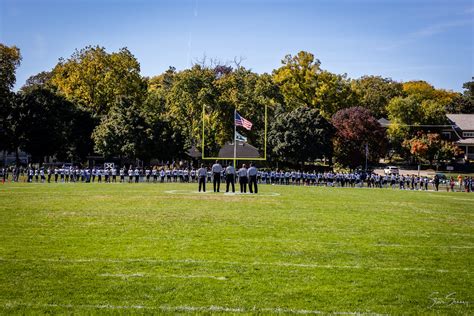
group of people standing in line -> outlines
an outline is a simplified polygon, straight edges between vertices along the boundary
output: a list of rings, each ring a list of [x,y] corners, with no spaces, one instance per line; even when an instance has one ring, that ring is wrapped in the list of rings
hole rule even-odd
[[[254,194],[258,194],[257,168],[251,163],[248,169],[245,163],[237,172],[231,162],[227,167],[223,168],[221,164],[217,161],[212,166],[211,171],[212,175],[214,192],[220,192],[220,188],[221,178],[224,178],[226,183],[226,192],[227,194],[231,185],[232,193],[235,193],[235,182],[237,177],[238,177],[240,188],[240,193],[247,193],[247,185],[248,183],[249,193]],[[209,172],[207,168],[203,163],[197,172],[198,180],[198,191],[206,192],[206,184]]]
[[[26,182],[123,182],[135,183],[142,182],[181,182],[185,183],[190,182],[198,183],[198,190],[206,192],[206,183],[213,183],[214,192],[220,192],[220,183],[225,180],[226,186],[226,192],[235,192],[235,183],[239,181],[241,193],[247,193],[247,186],[250,193],[258,193],[258,184],[319,186],[340,187],[396,188],[404,190],[427,190],[432,189],[438,191],[440,184],[445,184],[446,191],[457,191],[474,192],[474,177],[464,176],[443,180],[437,175],[431,178],[426,176],[408,175],[381,175],[374,173],[303,172],[296,170],[266,170],[260,171],[251,163],[248,168],[244,163],[237,171],[231,163],[223,167],[217,160],[209,170],[203,163],[197,171],[193,168],[163,167],[151,167],[141,168],[129,166],[129,168],[123,167],[119,169],[113,166],[106,168],[82,168],[70,166],[42,168],[35,168],[31,167],[24,169],[17,168],[9,169],[0,169],[0,174],[3,182],[8,181],[11,173],[13,181],[18,182],[21,175],[26,175]]]

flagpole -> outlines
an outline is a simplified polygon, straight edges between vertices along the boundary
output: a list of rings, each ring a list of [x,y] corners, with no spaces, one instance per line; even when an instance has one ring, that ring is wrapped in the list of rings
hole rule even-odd
[[[233,154],[234,160],[233,158],[234,162],[234,166],[235,170],[237,168],[236,163],[236,140],[237,142],[236,137],[236,121],[235,123],[236,117],[236,107],[234,110],[234,156]]]

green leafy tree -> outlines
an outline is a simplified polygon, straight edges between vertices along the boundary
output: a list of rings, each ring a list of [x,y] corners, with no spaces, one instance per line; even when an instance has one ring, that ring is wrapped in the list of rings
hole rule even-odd
[[[217,107],[217,91],[213,84],[215,78],[215,74],[213,70],[209,68],[204,68],[196,64],[190,69],[185,70],[175,74],[173,78],[173,83],[166,95],[166,110],[167,120],[173,124],[173,128],[181,130],[185,138],[185,145],[186,149],[192,146],[200,146],[202,139],[202,109],[204,105],[206,108],[205,118],[206,122],[206,142],[206,147],[216,147],[217,141],[215,136],[217,127],[216,126],[219,122],[219,117],[216,111],[214,111]]]
[[[319,81],[319,85],[317,90],[317,94],[319,101],[319,108],[322,115],[329,120],[335,113],[341,109],[355,106],[359,104],[356,94],[352,90],[346,74],[341,75],[332,73],[327,71],[323,71],[320,76]]]
[[[21,63],[21,57],[20,50],[15,46],[9,47],[1,43],[0,44],[0,150],[6,150],[11,152],[16,151],[18,147],[16,143],[16,140],[12,139],[14,130],[12,129],[16,122],[11,122],[12,112],[16,105],[16,95],[11,91],[16,81],[16,69]]]
[[[4,150],[8,152],[16,153],[16,163],[19,164],[19,150],[22,143],[22,129],[25,122],[23,119],[23,112],[19,105],[18,96],[12,92],[5,92],[0,101],[0,150]]]
[[[460,114],[474,114],[474,101],[473,101],[469,98],[465,96],[460,94],[460,95],[453,99],[451,103],[446,107],[446,111],[447,113]]]
[[[103,117],[100,123],[95,129],[92,135],[94,142],[94,147],[95,151],[107,157],[111,157],[115,156],[131,158],[144,158],[147,145],[152,137],[152,131],[149,125],[144,118],[139,105],[129,98],[119,98],[117,103],[112,107],[107,115]]]
[[[413,125],[420,124],[423,120],[423,110],[420,104],[415,97],[411,96],[407,97],[396,97],[391,100],[387,108],[389,120],[394,123],[398,123],[406,125]]]
[[[84,161],[89,154],[93,153],[94,143],[91,137],[94,130],[99,123],[99,120],[88,111],[74,105],[74,108],[68,120],[68,128],[67,143],[65,147],[65,151],[58,155],[58,159],[62,160],[77,161]]]
[[[31,154],[32,160],[41,163],[46,156],[65,155],[68,144],[67,140],[70,133],[70,122],[74,109],[73,105],[62,97],[56,95],[49,90],[41,89],[35,89],[26,93],[20,94],[15,97],[12,102],[7,119],[8,124],[4,124],[4,130],[7,134],[7,150],[18,153],[18,150],[23,150]]]
[[[218,97],[217,102],[219,117],[223,122],[219,130],[220,134],[216,135],[221,145],[226,141],[232,140],[233,136],[233,128],[234,120],[233,115],[235,109],[247,119],[251,121],[253,125],[252,130],[243,132],[248,139],[248,142],[258,148],[262,149],[264,145],[265,105],[269,114],[270,122],[275,109],[283,103],[283,99],[277,87],[273,82],[271,76],[267,74],[259,75],[241,67],[231,72],[229,72],[215,80],[215,85],[218,91]]]
[[[301,163],[325,157],[328,158],[332,156],[332,145],[331,140],[334,133],[332,125],[320,114],[318,110],[307,107],[301,107],[289,112],[277,114],[269,133],[269,142],[272,148],[273,154],[280,159],[285,158],[294,163]]]
[[[444,102],[437,99],[428,99],[421,102],[422,115],[422,119],[420,123],[428,125],[442,125],[447,123],[446,110],[446,106]]]
[[[52,72],[44,71],[41,72],[35,75],[31,76],[27,79],[25,84],[21,87],[20,91],[24,93],[26,93],[39,88],[44,89],[48,89],[54,91],[56,90],[54,86],[52,85],[51,81],[53,74]]]
[[[458,94],[448,105],[446,109],[448,113],[457,113],[470,114],[474,114],[474,81],[470,81],[463,84],[464,91],[462,94]]]
[[[169,161],[185,157],[185,139],[181,131],[174,128],[171,122],[161,119],[156,119],[149,122],[149,125],[152,133],[150,138],[147,139],[146,148],[143,158],[147,160],[154,158]]]
[[[205,142],[206,155],[217,152],[224,143],[232,140],[233,135],[234,109],[238,110],[243,116],[252,121],[253,125],[252,131],[246,131],[249,142],[259,148],[263,148],[264,136],[264,109],[267,104],[270,115],[275,107],[283,102],[278,88],[268,74],[259,75],[241,67],[234,69],[226,66],[206,67],[195,65],[190,69],[175,73],[171,77],[166,75],[155,78],[148,83],[153,87],[151,93],[153,97],[154,108],[166,107],[164,119],[173,124],[173,129],[182,131],[185,138],[185,147],[197,146],[200,150],[202,143],[202,110],[204,106]]]
[[[127,97],[140,102],[144,101],[146,90],[146,81],[140,76],[140,65],[136,59],[127,48],[120,49],[119,52],[107,53],[103,47],[95,46],[96,47],[89,46],[80,50],[76,50],[72,56],[67,60],[61,59],[52,72],[51,83],[56,86],[58,90],[70,100],[100,116],[105,115],[120,97]]]
[[[470,82],[465,82],[463,85],[464,90],[465,88],[463,95],[471,99],[471,101],[474,101],[474,81],[468,81]],[[474,80],[474,77],[473,78]]]
[[[353,90],[357,95],[361,106],[369,109],[376,118],[388,117],[386,108],[391,99],[395,97],[403,96],[403,85],[389,78],[384,78],[380,76],[364,76],[359,79],[351,81],[351,86]]]
[[[23,133],[22,148],[31,155],[33,160],[40,162],[47,156],[53,156],[66,150],[70,119],[74,110],[74,105],[69,102],[62,97],[58,96],[50,91],[43,89],[36,89],[22,95],[19,99],[21,108],[24,112],[22,126]]]
[[[345,75],[336,75],[321,69],[321,64],[319,60],[314,58],[313,54],[302,51],[295,56],[287,55],[282,61],[283,66],[273,71],[273,77],[274,81],[280,88],[281,92],[284,97],[287,109],[292,110],[299,107],[308,107],[318,109],[324,117],[329,118],[341,108],[349,107],[357,104],[357,98],[351,89],[350,84]]]
[[[16,81],[16,69],[20,64],[22,59],[19,48],[15,46],[8,47],[0,42],[0,93],[4,93],[10,91],[13,87]]]
[[[282,62],[283,66],[273,71],[273,78],[275,82],[279,87],[285,99],[286,105],[289,110],[305,106],[315,108],[319,108],[319,99],[317,98],[316,91],[318,87],[318,77],[322,72],[320,60],[316,59],[313,54],[301,50],[296,56],[286,55]]]
[[[385,155],[387,146],[387,139],[385,130],[374,117],[368,109],[361,107],[350,107],[352,108],[343,109],[337,112],[332,118],[331,122],[335,128],[334,145],[334,157],[337,162],[352,169],[364,165],[366,154],[366,145],[368,149],[368,162],[372,163],[376,162]]]

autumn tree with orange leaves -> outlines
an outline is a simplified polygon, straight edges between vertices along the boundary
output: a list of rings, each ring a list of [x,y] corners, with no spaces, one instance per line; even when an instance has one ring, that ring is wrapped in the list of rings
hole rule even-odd
[[[463,152],[452,142],[441,139],[440,135],[436,133],[428,133],[418,132],[414,137],[403,142],[403,146],[419,161],[428,161],[431,166],[434,161],[443,161],[450,160]]]

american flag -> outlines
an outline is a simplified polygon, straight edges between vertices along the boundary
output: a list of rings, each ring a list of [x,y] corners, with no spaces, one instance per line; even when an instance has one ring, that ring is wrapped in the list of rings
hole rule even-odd
[[[248,120],[242,117],[236,112],[235,113],[235,125],[237,126],[241,126],[250,131],[253,124]]]

